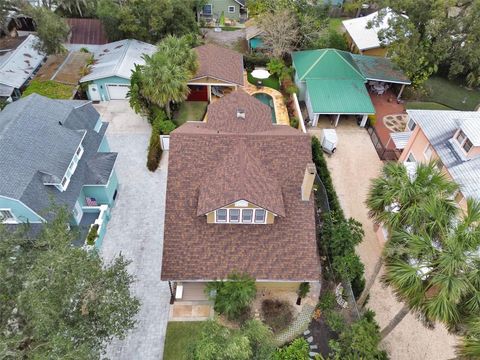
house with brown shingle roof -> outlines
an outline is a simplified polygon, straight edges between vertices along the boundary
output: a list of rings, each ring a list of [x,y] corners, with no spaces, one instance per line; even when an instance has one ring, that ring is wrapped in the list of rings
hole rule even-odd
[[[243,71],[244,73],[243,56],[239,52],[216,45],[212,44],[205,44],[194,49],[197,55],[198,69],[194,77],[188,83],[190,91],[187,101],[211,101],[212,95],[220,97],[227,93],[237,89],[239,87],[243,87],[244,83]]]
[[[320,280],[320,266],[316,243],[314,196],[312,192],[315,168],[311,161],[311,144],[309,136],[289,126],[272,124],[270,108],[242,90],[236,90],[208,106],[206,122],[188,122],[171,133],[169,157],[163,259],[161,279],[170,282],[172,293],[179,301],[194,301],[207,300],[203,290],[206,282],[226,278],[232,272],[245,272],[254,277],[262,288],[271,286],[296,290],[301,282],[314,282]]]

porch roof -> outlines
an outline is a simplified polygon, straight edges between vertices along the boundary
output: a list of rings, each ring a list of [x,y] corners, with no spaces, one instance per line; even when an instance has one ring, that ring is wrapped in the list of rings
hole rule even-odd
[[[351,54],[354,61],[367,80],[371,80],[410,85],[410,81],[399,68],[388,59],[380,57]]]
[[[375,110],[363,80],[331,80],[307,79],[306,84],[313,112],[321,114],[374,114]]]

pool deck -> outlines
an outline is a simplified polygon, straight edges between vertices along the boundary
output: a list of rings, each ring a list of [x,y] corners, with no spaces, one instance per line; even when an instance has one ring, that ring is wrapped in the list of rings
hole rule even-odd
[[[244,75],[244,89],[248,94],[253,95],[257,93],[265,93],[271,96],[274,100],[276,123],[280,125],[290,125],[287,107],[285,106],[283,95],[278,91],[272,88],[263,86],[258,87],[248,82],[247,73],[245,70]]]

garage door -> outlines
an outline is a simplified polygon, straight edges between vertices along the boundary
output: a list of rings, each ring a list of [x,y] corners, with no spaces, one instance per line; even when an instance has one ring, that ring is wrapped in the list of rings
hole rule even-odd
[[[112,85],[107,85],[108,92],[109,94],[110,100],[125,99],[127,98],[127,94],[130,88],[130,86],[129,85],[121,84],[110,84]]]

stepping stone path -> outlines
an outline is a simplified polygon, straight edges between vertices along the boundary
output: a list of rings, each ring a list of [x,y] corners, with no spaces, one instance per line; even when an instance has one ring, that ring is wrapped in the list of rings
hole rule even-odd
[[[309,330],[306,330],[312,318],[315,307],[309,304],[304,304],[302,310],[297,316],[292,323],[287,329],[275,336],[275,339],[278,344],[282,345],[286,343],[307,332]],[[306,336],[310,335],[310,331],[306,334],[303,335]],[[313,342],[313,336],[312,339]]]
[[[394,115],[387,115],[383,117],[383,121],[385,125],[390,131],[397,132],[401,132],[405,131],[406,123],[407,125],[408,115],[406,114],[396,114]]]
[[[316,345],[310,345],[310,349],[313,350],[319,349],[318,348],[318,346]]]
[[[308,343],[312,343],[313,341],[313,336],[311,336],[306,339]]]

